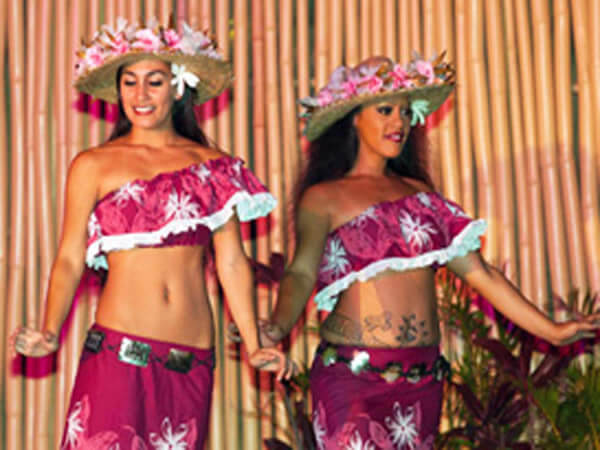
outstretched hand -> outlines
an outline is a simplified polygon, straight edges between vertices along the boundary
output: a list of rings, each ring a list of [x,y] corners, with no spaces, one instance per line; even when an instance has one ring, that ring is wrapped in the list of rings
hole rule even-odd
[[[16,353],[17,352],[28,357],[43,357],[57,350],[59,345],[57,336],[47,331],[43,332],[27,327],[20,327],[13,333],[9,339],[9,347],[12,353]]]
[[[600,331],[600,313],[596,313],[583,317],[577,320],[571,320],[557,324],[557,329],[556,338],[553,344],[558,345],[567,345],[582,339],[587,339],[596,337],[598,329]]]
[[[283,379],[288,380],[292,377],[297,374],[298,370],[296,363],[288,358],[283,352],[275,348],[260,348],[249,356],[249,362],[254,368],[271,372],[277,372],[276,378],[279,382]]]

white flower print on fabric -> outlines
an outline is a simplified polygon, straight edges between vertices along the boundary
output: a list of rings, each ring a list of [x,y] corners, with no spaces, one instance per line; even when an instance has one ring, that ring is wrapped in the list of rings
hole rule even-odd
[[[406,242],[416,247],[417,251],[420,251],[424,245],[425,246],[431,243],[431,239],[430,234],[437,234],[437,231],[428,223],[421,223],[421,219],[419,217],[413,218],[407,211],[402,211],[399,220],[401,230]]]
[[[350,263],[346,257],[346,252],[339,238],[332,238],[329,242],[325,257],[326,263],[325,267],[322,269],[326,272],[333,271],[335,276],[344,274],[350,267]]]
[[[375,450],[375,446],[373,442],[368,438],[363,444],[363,441],[358,430],[357,429],[346,445],[345,450]]]
[[[127,183],[118,190],[114,197],[118,205],[121,206],[125,202],[131,199],[138,203],[141,203],[141,199],[140,194],[144,189],[138,185],[133,182]]]
[[[199,205],[191,201],[191,196],[183,193],[180,195],[174,191],[169,194],[168,202],[165,207],[166,217],[168,219],[182,220],[194,218],[199,216]]]
[[[191,171],[200,179],[202,183],[205,183],[211,175],[211,171],[204,165],[199,165],[199,166],[192,168]]]
[[[88,221],[88,233],[89,237],[100,236],[102,235],[101,228],[100,224],[95,213],[92,213]]]
[[[72,410],[67,419],[67,427],[66,436],[63,448],[71,448],[75,449],[79,447],[81,435],[84,431],[81,414],[82,410],[82,404],[79,400],[74,406]]]
[[[372,207],[367,208],[364,212],[359,215],[351,220],[348,224],[353,227],[362,228],[366,225],[368,219],[377,220],[377,215],[375,206],[370,206]]]
[[[399,450],[404,448],[404,446],[412,450],[415,450],[415,439],[419,436],[414,418],[414,406],[408,406],[405,410],[406,414],[403,416],[401,407],[399,403],[395,401],[393,408],[393,418],[387,417],[385,419],[385,424],[390,430],[393,442]]]
[[[174,431],[169,417],[165,417],[161,424],[161,435],[151,432],[149,436],[150,442],[156,450],[189,450],[188,444],[185,439],[189,431],[189,425],[181,423]]]
[[[324,408],[320,402],[318,408],[314,410],[313,417],[313,430],[318,450],[326,450],[325,448],[324,437],[326,436],[325,419],[321,417],[321,412],[324,413]]]
[[[425,192],[418,192],[416,195],[417,199],[426,207],[431,209],[431,201],[427,193]]]
[[[352,372],[356,375],[361,373],[362,371],[367,365],[369,363],[370,357],[369,353],[365,351],[361,351],[355,353],[350,363],[350,368]]]

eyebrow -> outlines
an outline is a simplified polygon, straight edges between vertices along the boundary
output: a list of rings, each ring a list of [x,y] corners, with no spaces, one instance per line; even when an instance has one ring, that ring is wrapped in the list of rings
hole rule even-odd
[[[154,70],[142,75],[143,76],[151,76],[155,74],[159,74],[165,76],[168,74],[164,71],[159,69],[155,70]],[[129,75],[137,77],[138,75],[134,72],[126,70],[123,73],[123,75]]]

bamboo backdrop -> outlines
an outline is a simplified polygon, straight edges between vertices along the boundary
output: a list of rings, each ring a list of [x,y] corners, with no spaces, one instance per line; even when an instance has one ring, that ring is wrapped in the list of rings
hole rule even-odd
[[[289,207],[304,148],[295,100],[324,84],[333,68],[342,63],[353,64],[370,55],[382,53],[405,62],[413,49],[427,57],[444,48],[457,67],[457,93],[428,123],[433,146],[430,169],[438,188],[474,215],[487,218],[490,224],[483,253],[493,264],[506,264],[509,277],[540,307],[550,311],[550,293],[600,292],[600,219],[598,191],[600,173],[598,112],[600,103],[600,0],[299,0],[139,1],[95,0],[0,0],[0,47],[4,88],[0,90],[0,329],[2,363],[0,447],[8,450],[57,448],[83,336],[94,315],[95,294],[86,292],[77,302],[67,324],[54,373],[45,361],[13,360],[6,350],[7,337],[19,324],[39,325],[48,277],[61,226],[66,168],[79,150],[102,142],[110,131],[114,107],[80,98],[71,86],[74,49],[101,24],[122,16],[131,20],[156,16],[164,24],[171,13],[197,27],[214,31],[223,53],[235,63],[235,88],[200,108],[203,128],[214,143],[245,160],[281,201],[269,221],[258,222],[256,239],[245,244],[247,251],[266,263],[272,251],[292,254],[294,233]],[[209,286],[215,314],[218,357],[209,449],[259,449],[262,437],[285,436],[286,421],[281,404],[269,392],[274,385],[268,376],[258,377],[232,356],[234,349],[224,336],[230,317],[213,282]],[[318,338],[299,325],[294,331],[289,350],[298,361],[309,363]],[[274,292],[260,288],[257,293],[259,312],[265,316],[272,307]],[[318,322],[313,307],[303,317],[304,325]],[[460,347],[460,342],[446,342],[446,352]]]

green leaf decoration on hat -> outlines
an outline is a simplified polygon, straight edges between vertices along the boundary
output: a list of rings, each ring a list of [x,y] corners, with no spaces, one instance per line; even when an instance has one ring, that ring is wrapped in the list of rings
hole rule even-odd
[[[411,107],[412,117],[410,125],[415,126],[418,122],[421,126],[425,124],[425,119],[429,112],[429,101],[422,99],[419,99],[412,101],[410,107]]]

